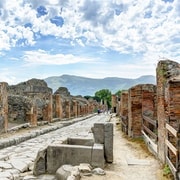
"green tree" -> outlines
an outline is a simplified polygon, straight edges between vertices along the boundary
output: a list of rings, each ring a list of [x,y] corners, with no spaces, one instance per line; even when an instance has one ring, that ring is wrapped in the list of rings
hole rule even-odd
[[[101,90],[100,90],[96,92],[95,93],[95,97],[98,99],[103,101],[104,103],[106,101],[109,109],[111,106],[111,91],[107,89],[103,89]]]
[[[120,96],[122,92],[122,90],[118,90],[115,94],[115,95]]]

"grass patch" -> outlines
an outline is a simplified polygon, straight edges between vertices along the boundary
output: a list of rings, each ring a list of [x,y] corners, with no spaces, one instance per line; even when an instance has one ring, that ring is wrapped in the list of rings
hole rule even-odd
[[[173,180],[174,178],[173,179],[173,174],[172,174],[170,169],[168,165],[166,163],[163,168],[163,176],[167,178],[168,179]]]

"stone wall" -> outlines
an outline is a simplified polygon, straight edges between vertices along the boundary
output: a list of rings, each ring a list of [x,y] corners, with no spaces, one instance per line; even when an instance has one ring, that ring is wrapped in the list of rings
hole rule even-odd
[[[46,82],[42,80],[36,79],[32,79],[25,82],[20,83],[12,86],[7,86],[8,106],[9,111],[8,112],[8,119],[11,125],[16,124],[30,122],[32,126],[37,126],[37,121],[46,121],[51,122],[53,118],[56,119],[71,118],[86,115],[94,112],[94,109],[98,106],[97,102],[83,98],[82,96],[72,96],[66,87],[60,87],[53,95],[52,89],[48,87]]]
[[[13,122],[21,123],[22,121],[27,122],[29,113],[33,106],[36,110],[37,116],[36,116],[38,121],[44,120],[48,120],[52,116],[48,114],[51,113],[49,114],[53,113],[48,111],[50,110],[52,111],[52,108],[46,108],[49,107],[51,103],[51,99],[52,89],[48,87],[46,82],[42,80],[36,79],[32,79],[25,82],[23,82],[16,85],[10,86],[8,86],[8,107],[9,105],[8,119]]]
[[[7,119],[8,114],[8,110],[7,95],[7,86],[8,84],[4,82],[0,83],[0,132],[3,132],[7,130],[8,122],[8,117]]]
[[[8,118],[9,122],[18,123],[25,123],[26,121],[26,117],[28,112],[30,111],[32,106],[32,102],[30,98],[24,96],[16,95],[8,95],[8,106],[9,104],[8,113]]]

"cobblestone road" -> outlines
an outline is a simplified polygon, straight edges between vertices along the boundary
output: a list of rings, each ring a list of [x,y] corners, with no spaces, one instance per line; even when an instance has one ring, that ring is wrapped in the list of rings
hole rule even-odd
[[[76,136],[87,137],[92,137],[91,128],[95,122],[104,122],[109,121],[110,117],[110,115],[106,114],[100,114],[102,115],[97,115],[82,121],[74,123],[74,124],[64,127],[62,127],[62,122],[57,122],[52,124],[53,128],[55,129],[61,127],[61,128],[39,136],[18,144],[13,146],[8,147],[0,150],[0,180],[24,180],[37,179],[42,180],[42,179],[47,180],[52,180],[55,178],[52,175],[40,176],[36,178],[32,175],[33,164],[36,157],[37,153],[40,149],[45,147],[53,143],[59,143],[64,140],[68,137]],[[36,133],[37,136],[37,130],[36,128],[36,132],[33,131],[28,133],[33,137]],[[18,143],[19,136],[14,138]],[[23,134],[21,134],[21,138],[27,135]],[[43,127],[41,126],[40,130],[43,130]],[[46,127],[46,131],[47,129],[48,127]],[[52,129],[52,127],[49,127],[50,128]],[[10,138],[12,137],[7,137]]]

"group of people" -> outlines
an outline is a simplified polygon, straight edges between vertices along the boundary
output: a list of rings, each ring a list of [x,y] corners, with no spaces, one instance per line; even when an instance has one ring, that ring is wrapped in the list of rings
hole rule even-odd
[[[110,114],[110,111],[106,110],[102,110],[98,109],[97,112],[98,114],[103,113],[108,113],[109,112]]]

